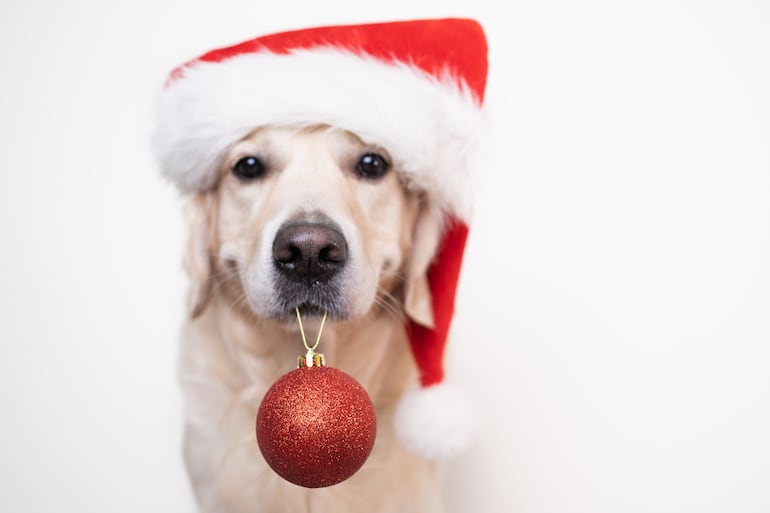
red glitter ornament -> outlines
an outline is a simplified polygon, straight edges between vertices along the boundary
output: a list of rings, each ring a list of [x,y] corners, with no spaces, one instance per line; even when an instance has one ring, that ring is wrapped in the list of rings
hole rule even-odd
[[[324,366],[323,355],[313,353],[309,347],[307,355],[300,357],[300,367],[280,377],[267,392],[259,408],[256,421],[256,434],[259,447],[266,461],[275,472],[288,481],[307,488],[318,488],[337,484],[349,478],[364,464],[372,449],[376,433],[376,418],[373,405],[367,393],[355,379],[340,370]]]

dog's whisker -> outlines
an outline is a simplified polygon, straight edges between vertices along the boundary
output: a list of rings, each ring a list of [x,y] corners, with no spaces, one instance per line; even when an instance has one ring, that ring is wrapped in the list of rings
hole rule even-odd
[[[382,287],[378,287],[378,292],[375,298],[375,303],[383,309],[388,314],[399,321],[403,319],[403,312],[399,305],[398,299],[390,292]]]
[[[216,287],[220,286],[227,281],[238,277],[238,272],[233,270],[227,269],[221,269],[211,275],[210,278],[212,285]]]
[[[248,301],[248,297],[246,293],[242,292],[239,296],[235,298],[234,303],[233,303],[236,308],[241,309],[249,310],[250,306]]]

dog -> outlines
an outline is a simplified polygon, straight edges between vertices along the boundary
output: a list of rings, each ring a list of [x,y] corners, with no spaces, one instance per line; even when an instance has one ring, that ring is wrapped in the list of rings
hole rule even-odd
[[[460,453],[472,438],[471,419],[455,386],[445,380],[443,361],[471,213],[473,176],[483,168],[478,158],[484,121],[483,102],[487,77],[487,44],[483,29],[476,20],[447,18],[310,28],[266,35],[208,52],[171,70],[159,99],[153,144],[161,171],[187,199],[188,238],[184,264],[190,277],[189,320],[183,328],[180,375],[186,399],[185,460],[195,494],[203,513],[315,512],[441,513],[441,459]],[[308,332],[318,332],[328,316],[320,347],[330,365],[348,373],[364,387],[372,399],[377,417],[377,436],[368,461],[348,480],[327,488],[305,489],[283,480],[269,468],[258,450],[255,422],[259,404],[271,385],[294,366],[302,346],[294,309],[301,311]]]
[[[321,125],[309,126],[261,126],[226,150],[214,186],[194,193],[185,207],[188,236],[184,264],[190,279],[188,306],[189,316],[182,333],[180,374],[186,405],[184,452],[186,465],[198,504],[203,513],[397,513],[441,513],[441,464],[412,455],[396,441],[392,420],[398,400],[418,379],[403,324],[410,318],[425,324],[431,323],[430,292],[426,274],[445,227],[440,207],[405,178],[394,165],[387,148],[368,145],[353,132]],[[377,416],[377,438],[368,462],[348,480],[329,488],[305,489],[283,480],[268,467],[258,450],[254,420],[262,397],[273,383],[296,365],[297,356],[303,352],[294,308],[301,310],[307,333],[317,332],[322,314],[329,316],[319,348],[329,363],[354,377],[370,394]]]

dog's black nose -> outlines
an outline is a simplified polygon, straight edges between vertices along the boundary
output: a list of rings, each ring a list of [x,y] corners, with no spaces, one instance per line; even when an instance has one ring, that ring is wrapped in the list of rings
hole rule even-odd
[[[274,265],[285,277],[293,281],[302,281],[310,284],[318,282],[326,282],[338,272],[344,265],[347,258],[347,243],[342,233],[334,227],[327,224],[306,222],[308,223],[293,223],[281,227],[276,234],[273,245]]]

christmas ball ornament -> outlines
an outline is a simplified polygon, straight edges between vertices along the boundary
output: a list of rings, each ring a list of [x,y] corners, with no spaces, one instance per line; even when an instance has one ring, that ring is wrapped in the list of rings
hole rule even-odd
[[[283,478],[295,484],[310,488],[325,487],[340,483],[354,474],[365,462],[373,446],[376,430],[375,413],[367,393],[352,377],[337,369],[315,365],[311,367],[301,367],[285,375],[274,384],[261,403],[257,418],[257,437],[260,449],[269,466]]]
[[[259,408],[256,421],[256,431],[259,448],[268,465],[279,475],[292,483],[309,488],[325,487],[337,484],[349,478],[364,464],[372,449],[376,433],[376,417],[371,400],[361,385],[352,377],[340,370],[325,366],[323,355],[313,352],[319,341],[312,347],[307,346],[300,318],[297,312],[303,339],[308,352],[299,358],[299,367],[279,378],[267,392]]]

